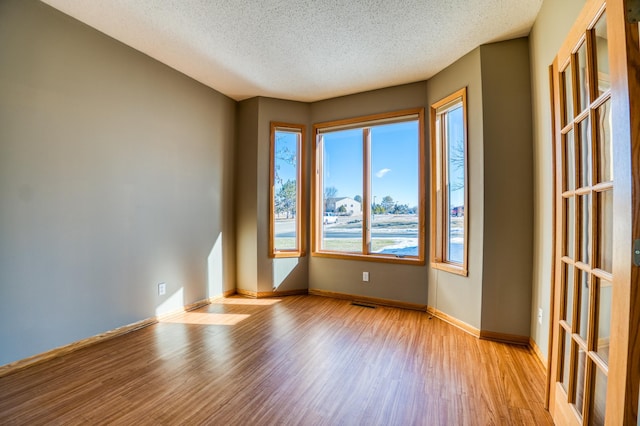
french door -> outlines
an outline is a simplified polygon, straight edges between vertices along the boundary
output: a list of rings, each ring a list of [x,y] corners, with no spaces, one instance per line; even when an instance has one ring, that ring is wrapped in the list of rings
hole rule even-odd
[[[634,238],[640,239],[638,218],[640,163],[640,108],[640,73],[638,25],[625,22],[624,0],[587,0],[583,10],[553,63],[555,164],[556,182],[554,192],[556,211],[555,287],[553,313],[553,331],[550,370],[550,410],[556,423],[565,425],[636,424],[640,358],[638,336],[640,317],[638,267],[633,264]]]

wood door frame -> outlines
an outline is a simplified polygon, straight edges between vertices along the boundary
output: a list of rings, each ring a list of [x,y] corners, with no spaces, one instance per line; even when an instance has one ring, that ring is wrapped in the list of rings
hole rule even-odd
[[[608,424],[636,424],[638,417],[640,366],[640,290],[640,269],[632,263],[633,240],[640,237],[640,54],[639,25],[625,21],[624,0],[608,0],[606,4],[611,82],[612,122],[613,160],[615,166],[615,179],[613,201],[614,216],[618,219],[613,224],[613,298],[616,302],[611,319],[611,335],[621,336],[611,348],[609,356],[608,386],[606,404],[606,420]],[[560,298],[561,262],[556,258],[562,251],[563,238],[556,238],[556,227],[563,222],[563,210],[557,202],[557,186],[562,177],[557,175],[554,184],[554,277],[551,297],[553,302],[552,330],[547,393],[552,414],[568,424],[575,421],[562,410],[557,413],[556,398],[559,351],[559,332],[560,304],[556,303]],[[554,124],[559,123],[563,109],[560,88],[558,57],[568,57],[584,33],[584,29],[590,27],[605,4],[605,0],[589,0],[581,12],[554,59],[552,88],[554,99],[560,102],[560,107],[553,108]],[[554,175],[561,160],[558,154],[561,130],[554,126]]]
[[[610,48],[610,63],[612,106],[612,140],[618,142],[613,144],[613,158],[616,173],[613,206],[616,215],[626,215],[627,220],[614,222],[613,237],[613,273],[614,277],[613,300],[624,300],[624,304],[612,309],[611,332],[629,336],[622,344],[610,347],[609,376],[616,381],[625,380],[617,386],[609,386],[607,394],[607,420],[611,420],[611,424],[636,424],[638,416],[638,381],[640,377],[640,339],[638,335],[640,320],[640,269],[632,263],[633,240],[640,237],[640,46],[637,24],[626,22],[624,0],[610,0],[607,5],[608,33]],[[616,243],[622,241],[626,244]]]

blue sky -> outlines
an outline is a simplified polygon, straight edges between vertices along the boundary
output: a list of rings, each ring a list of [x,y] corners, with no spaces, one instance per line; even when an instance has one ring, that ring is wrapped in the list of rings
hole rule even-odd
[[[419,154],[417,142],[419,127],[417,121],[413,121],[372,127],[371,142],[371,178],[372,202],[380,203],[383,197],[388,195],[400,204],[407,204],[410,208],[418,204],[418,168]],[[363,174],[362,158],[363,154],[362,133],[361,129],[354,129],[324,134],[324,186],[338,188],[337,196],[348,196],[363,195]]]
[[[289,152],[293,154],[297,154],[297,134],[295,133],[280,131],[276,131],[276,165],[277,169],[276,173],[283,182],[275,182],[275,186],[276,192],[281,185],[290,179],[295,180],[296,178],[296,169],[295,164],[292,164],[279,158],[279,154],[277,153]]]
[[[372,202],[380,203],[385,195],[390,195],[398,204],[407,204],[410,208],[418,204],[418,193],[419,153],[417,144],[419,128],[417,120],[372,127],[371,140],[371,178]],[[363,154],[362,133],[360,129],[324,133],[324,187],[337,187],[339,197],[354,197],[363,193],[363,167],[362,160]],[[462,126],[462,108],[449,111],[449,137],[455,144],[463,141]],[[297,134],[278,131],[276,139],[276,151],[287,149],[291,152],[296,151]],[[276,158],[276,163],[279,167],[278,176],[285,182],[296,177],[296,170],[294,166]],[[462,189],[449,192],[451,206],[462,205],[464,193]],[[464,182],[463,168],[451,168],[449,178],[453,185],[457,182]],[[280,185],[276,181],[276,192]]]

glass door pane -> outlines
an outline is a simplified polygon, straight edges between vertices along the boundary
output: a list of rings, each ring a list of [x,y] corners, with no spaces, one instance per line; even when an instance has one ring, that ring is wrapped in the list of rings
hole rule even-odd
[[[574,197],[570,197],[565,200],[565,223],[566,241],[564,253],[567,257],[574,258],[575,250],[575,204]]]
[[[613,170],[612,163],[613,157],[611,133],[611,101],[607,100],[604,104],[597,109],[596,117],[597,117],[598,163],[598,182],[606,182],[613,181]]]
[[[565,297],[564,314],[562,318],[564,320],[571,326],[573,321],[573,313],[574,287],[575,278],[574,269],[575,269],[573,265],[564,264],[565,269],[565,273],[563,275],[565,279]]]
[[[583,43],[578,50],[576,57],[576,65],[578,73],[578,91],[579,113],[585,110],[590,103],[589,94],[588,76],[587,51],[586,43]]]
[[[608,50],[607,28],[606,13],[604,13],[598,21],[594,29],[596,51],[597,73],[596,79],[598,91],[598,96],[602,95],[607,90],[610,88],[610,84]]]
[[[612,287],[610,282],[603,280],[599,280],[598,285],[599,302],[597,311],[596,334],[596,350],[601,359],[607,363],[609,358],[610,326],[611,322],[612,296]]]
[[[579,174],[580,178],[579,187],[587,187],[591,185],[592,181],[591,177],[592,173],[592,168],[591,135],[591,130],[589,117],[578,124],[578,132],[580,136],[580,172]]]
[[[574,116],[573,99],[572,67],[570,63],[562,74],[562,78],[563,86],[565,108],[563,116],[564,116],[563,127],[572,121]]]
[[[588,322],[590,295],[589,296],[590,286],[590,273],[581,270],[578,275],[579,279],[578,285],[579,293],[579,329],[578,327],[579,334],[585,342],[587,341],[588,327]]]
[[[608,190],[598,194],[598,238],[599,242],[597,245],[598,255],[596,267],[608,272],[612,272],[613,223],[613,190]]]
[[[575,146],[574,133],[572,128],[565,136],[564,145],[564,180],[565,184],[564,189],[567,190],[575,190],[575,179],[576,169],[575,164],[576,160],[575,153]]]
[[[605,412],[606,408],[606,399],[607,377],[598,367],[594,365],[595,374],[593,375],[592,394],[592,400],[590,406],[589,425],[598,426],[604,425]]]
[[[580,244],[579,257],[580,261],[588,265],[590,261],[592,231],[591,220],[591,194],[586,194],[588,195],[578,196],[580,213]]]

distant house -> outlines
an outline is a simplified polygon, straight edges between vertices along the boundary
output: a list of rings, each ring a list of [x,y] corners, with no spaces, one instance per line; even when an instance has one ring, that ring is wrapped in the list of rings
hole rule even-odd
[[[460,217],[464,216],[464,206],[456,206],[458,207],[452,207],[450,215],[453,217]]]
[[[360,214],[362,211],[361,203],[349,197],[334,197],[326,199],[326,212],[332,212],[338,214],[352,215],[353,214]],[[344,206],[344,211],[340,211],[342,206]]]

